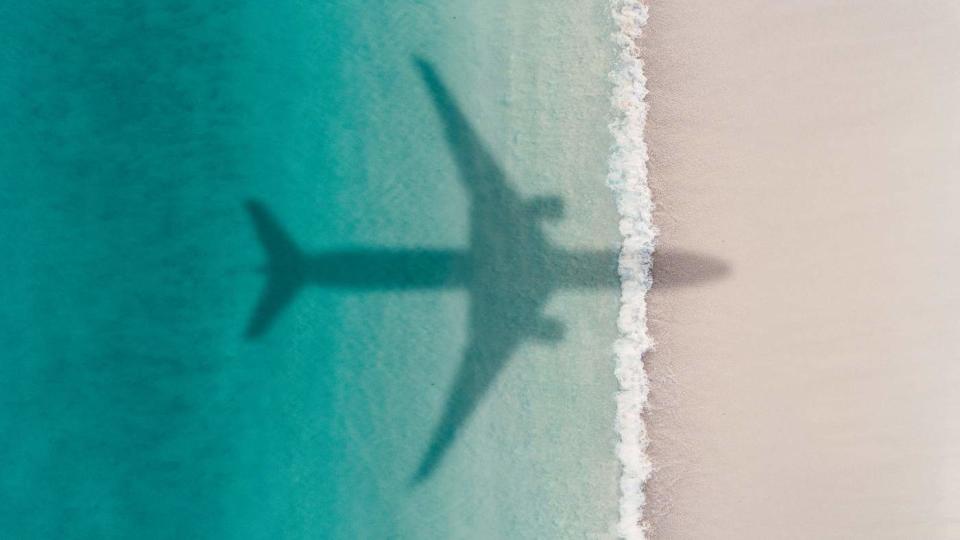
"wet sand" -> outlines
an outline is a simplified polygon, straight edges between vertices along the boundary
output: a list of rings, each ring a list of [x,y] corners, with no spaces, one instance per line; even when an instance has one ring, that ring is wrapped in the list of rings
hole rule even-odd
[[[659,345],[646,359],[652,389],[648,422],[656,474],[648,486],[648,516],[652,538],[690,539],[831,538],[958,538],[960,532],[960,286],[960,8],[951,2],[772,2],[684,0],[653,3],[643,43],[651,108],[647,133],[660,248],[718,258],[727,270],[686,286],[660,286],[678,273],[696,273],[697,257],[656,260],[649,310],[651,333]]]

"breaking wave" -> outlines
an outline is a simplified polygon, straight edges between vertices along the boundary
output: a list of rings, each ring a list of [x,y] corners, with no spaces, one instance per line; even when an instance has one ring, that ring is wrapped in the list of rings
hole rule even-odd
[[[648,397],[648,383],[641,358],[653,345],[647,332],[646,309],[646,294],[652,284],[651,267],[656,230],[652,223],[653,206],[647,179],[647,148],[643,137],[648,106],[645,102],[646,88],[638,41],[648,16],[648,6],[637,0],[612,0],[612,14],[617,27],[613,38],[618,47],[615,67],[611,73],[613,118],[609,127],[614,139],[609,160],[608,184],[614,192],[620,217],[619,227],[622,239],[618,270],[621,282],[621,295],[618,322],[620,336],[615,344],[616,374],[618,383],[616,428],[619,436],[617,452],[621,467],[618,534],[628,540],[644,539],[646,528],[643,515],[645,500],[644,485],[653,469],[646,453],[648,441],[642,413]]]

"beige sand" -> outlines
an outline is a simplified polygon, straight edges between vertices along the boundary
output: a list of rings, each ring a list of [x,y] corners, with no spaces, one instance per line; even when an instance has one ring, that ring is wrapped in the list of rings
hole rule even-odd
[[[950,1],[756,1],[674,0],[653,3],[643,43],[651,105],[647,137],[651,152],[650,171],[663,247],[719,257],[730,268],[725,277],[687,287],[656,287],[672,273],[698,270],[655,266],[655,285],[650,300],[651,331],[659,346],[647,359],[652,385],[650,426],[656,474],[648,489],[652,538],[682,539],[960,538],[960,123],[960,4]]]

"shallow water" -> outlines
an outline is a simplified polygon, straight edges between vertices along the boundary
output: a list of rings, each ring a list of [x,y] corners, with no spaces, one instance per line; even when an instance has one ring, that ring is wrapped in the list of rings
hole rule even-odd
[[[412,62],[416,55],[429,61],[517,196],[560,196],[564,218],[543,225],[543,239],[558,248],[602,255],[617,249],[616,211],[605,184],[611,27],[605,2],[565,2],[546,8],[501,3],[421,2],[412,7],[370,2],[128,3],[7,3],[2,38],[8,60],[0,68],[2,196],[0,238],[11,256],[0,272],[0,320],[2,461],[0,535],[12,538],[515,538],[610,537],[617,510],[613,357],[617,295],[615,286],[554,292],[537,307],[563,327],[548,340],[516,342],[444,442],[427,473],[416,477],[439,434],[472,329],[469,288],[368,288],[326,283],[302,288],[253,339],[243,336],[264,286],[266,257],[244,203],[255,200],[306,253],[418,250],[464,252],[471,242],[471,202],[428,85]]]

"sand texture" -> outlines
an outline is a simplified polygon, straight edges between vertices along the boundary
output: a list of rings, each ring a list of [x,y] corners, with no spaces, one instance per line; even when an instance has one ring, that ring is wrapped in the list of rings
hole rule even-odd
[[[960,538],[960,316],[960,19],[960,6],[952,2],[781,2],[684,0],[652,3],[642,46],[650,95],[647,141],[661,251],[684,251],[698,256],[656,259],[648,317],[658,349],[646,359],[652,390],[648,420],[655,474],[648,486],[651,537],[676,539],[863,538]],[[679,275],[696,275],[703,257],[712,257],[710,279],[686,280],[687,286],[657,286]]]

